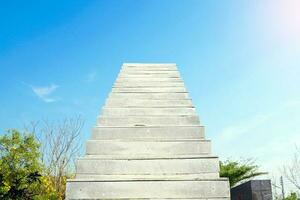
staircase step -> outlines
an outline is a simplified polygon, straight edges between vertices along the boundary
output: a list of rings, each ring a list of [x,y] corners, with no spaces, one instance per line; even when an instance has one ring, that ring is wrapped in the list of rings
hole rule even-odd
[[[105,175],[93,174],[84,173],[80,174],[76,174],[76,179],[94,179],[104,181],[126,181],[130,180],[131,181],[143,181],[147,180],[147,181],[168,180],[193,180],[210,179],[214,179],[219,178],[219,174],[217,173],[211,173],[191,174],[183,174],[185,175],[179,174],[180,175],[175,174],[171,174],[151,175],[123,175]]]
[[[134,155],[138,156],[141,155],[145,156],[149,156],[154,155],[152,156],[172,155],[176,156],[177,155],[186,155],[211,154],[211,146],[210,141],[206,140],[185,140],[163,141],[125,141],[103,140],[88,140],[86,146],[86,154],[89,155]]]
[[[181,82],[184,81],[180,78],[163,78],[163,77],[161,78],[157,77],[159,78],[145,77],[119,77],[116,81],[117,83],[124,82],[133,81],[137,82],[150,81],[169,82]]]
[[[204,200],[213,199],[229,199],[230,197],[228,179],[218,179],[205,180],[191,181],[118,181],[100,181],[88,179],[81,179],[69,180],[67,184],[67,190],[66,192],[68,200],[73,199],[143,199],[200,199]]]
[[[174,70],[163,70],[165,71],[159,70],[161,71],[153,70],[131,70],[127,68],[128,69],[124,69],[120,70],[119,76],[120,75],[143,75],[147,74],[148,76],[148,74],[155,75],[161,74],[176,75],[180,75],[180,74],[178,71]]]
[[[127,81],[125,82],[116,82],[114,85],[114,87],[170,87],[174,86],[183,87],[184,85],[184,83],[182,82],[170,82],[152,81],[145,81],[141,82],[133,81]]]
[[[115,93],[154,93],[152,92],[161,93],[166,93],[170,92],[181,93],[187,92],[185,88],[183,87],[123,87],[125,88],[118,87],[114,87],[113,89],[112,87],[112,92]]]
[[[103,107],[102,110],[102,115],[103,117],[116,116],[120,117],[121,116],[165,116],[163,115],[170,116],[178,116],[195,115],[197,114],[195,108],[180,108],[182,107],[174,108],[111,108]]]
[[[178,74],[172,74],[164,73],[148,74],[137,74],[121,73],[123,74],[119,74],[118,78],[180,78],[180,75]]]
[[[108,99],[106,102],[105,106],[110,107],[167,107],[165,106],[174,107],[193,107],[192,103],[190,99],[182,100],[155,100],[137,99],[133,99],[127,98],[129,99]]]
[[[155,65],[151,64],[147,65],[143,64],[144,65],[130,64],[125,64],[122,66],[122,70],[132,70],[136,71],[149,70],[154,70],[158,71],[163,70],[177,70],[177,69],[176,65],[172,64],[173,65],[169,64]]]
[[[164,126],[142,127],[123,127],[125,126],[118,127],[110,127],[98,126],[93,129],[92,139],[149,139],[159,139],[163,140],[176,139],[204,139],[204,126]]]
[[[120,175],[124,174],[131,175],[139,175],[148,174],[154,175],[161,174],[190,174],[213,173],[219,173],[219,163],[218,158],[211,156],[202,157],[195,158],[165,159],[149,159],[145,158],[139,159],[135,159],[113,160],[105,159],[101,160],[96,157],[92,159],[91,157],[83,158],[78,159],[77,164],[76,170],[78,174],[88,174],[111,175]]]
[[[189,155],[170,155],[172,154],[165,155],[159,154],[161,155],[146,155],[148,156],[140,155],[99,155],[83,155],[85,156],[81,158],[84,159],[103,160],[142,160],[161,159],[194,159],[212,157],[216,157],[214,156],[205,154],[201,154],[195,155],[197,154]]]
[[[181,100],[190,99],[188,93],[110,93],[109,96],[109,98],[116,99],[120,99],[124,98],[129,99],[127,98],[134,99],[145,99],[154,100],[152,99],[161,100],[171,100],[169,99],[176,100]]]
[[[97,124],[101,126],[160,126],[165,126],[163,125],[169,126],[173,126],[196,125],[200,125],[199,119],[200,118],[196,115],[192,116],[174,116],[176,117],[170,116],[163,116],[165,117],[157,116],[153,116],[149,117],[143,116],[138,116],[118,117],[104,117],[102,116],[98,117]]]

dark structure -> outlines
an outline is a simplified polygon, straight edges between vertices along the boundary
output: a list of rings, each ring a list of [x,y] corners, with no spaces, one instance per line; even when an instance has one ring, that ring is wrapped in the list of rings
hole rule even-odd
[[[232,188],[231,191],[231,200],[272,200],[272,194],[271,185],[271,181],[269,180],[252,180]]]

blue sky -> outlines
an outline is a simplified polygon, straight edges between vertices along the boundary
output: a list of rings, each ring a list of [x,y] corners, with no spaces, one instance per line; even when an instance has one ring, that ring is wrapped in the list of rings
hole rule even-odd
[[[212,139],[214,152],[223,160],[227,158],[254,157],[264,170],[278,174],[278,168],[290,158],[295,146],[300,140],[300,16],[299,12],[300,4],[298,0],[252,1],[203,1],[149,0],[131,1],[126,0],[106,1],[87,0],[53,1],[2,1],[0,8],[0,88],[1,92],[0,105],[0,131],[10,128],[21,128],[25,123],[42,119],[56,119],[81,114],[86,121],[83,133],[83,139],[89,138],[91,129],[123,62],[171,62],[177,64],[195,105],[201,117],[201,121],[206,127],[207,138]]]

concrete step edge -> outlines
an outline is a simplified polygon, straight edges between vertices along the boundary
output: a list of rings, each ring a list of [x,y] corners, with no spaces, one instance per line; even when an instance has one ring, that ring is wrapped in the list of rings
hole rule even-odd
[[[165,86],[167,85],[162,86],[156,85],[158,86],[153,85],[155,86],[140,86],[142,85],[134,86],[123,86],[114,84],[112,88],[133,88],[131,89],[136,88],[185,88],[182,84],[182,86],[177,85],[171,86]]]
[[[180,175],[182,176],[173,177],[169,176],[165,176],[158,177],[160,176],[154,177],[133,177],[135,176],[129,177],[115,176],[107,177],[103,177],[99,176],[92,179],[100,181],[102,182],[107,181],[105,182],[112,181],[195,181],[208,180],[212,180],[208,178],[201,178],[201,176],[199,175],[190,176],[184,175]],[[81,180],[81,179],[85,180],[88,178],[76,178],[77,180]],[[217,175],[215,174],[214,174],[215,176]]]
[[[130,106],[126,105],[121,107],[121,106],[118,105],[116,106],[104,104],[106,105],[101,108],[122,108],[120,109],[125,108],[195,108],[195,106],[186,105],[182,105],[168,106],[159,106],[155,105],[151,106],[145,106],[139,105],[141,106],[135,105],[128,105]]]
[[[208,140],[204,138],[195,139],[193,138],[188,138],[184,139],[180,138],[169,138],[165,139],[161,138],[132,138],[128,139],[124,138],[125,139],[91,139],[88,141],[101,141],[106,142],[104,141],[111,142],[188,142],[196,140],[200,142],[211,142],[211,140]]]
[[[199,125],[180,125],[176,126],[172,125],[166,126],[168,125],[164,126],[101,126],[97,125],[93,127],[96,128],[171,128],[182,127],[182,128],[186,127],[191,128],[189,127],[193,127],[197,128],[196,127],[202,128],[205,126]]]
[[[218,177],[218,173],[212,173],[208,172],[210,173],[194,174],[180,174],[174,175],[170,174],[168,175],[164,174],[153,176],[148,176],[144,175],[138,176],[132,175],[128,176],[116,175],[107,175],[87,174],[77,174],[76,180],[77,179],[84,179],[88,178],[83,176],[95,176],[91,179],[103,181],[158,181],[162,180],[171,181],[175,180],[179,181],[184,180],[196,180],[194,181],[206,179],[210,179],[209,175],[212,178],[216,178]]]
[[[144,156],[138,155],[137,156],[131,155],[86,155],[83,157],[79,157],[78,160],[127,160],[125,161],[130,160],[177,160],[188,159],[186,160],[195,159],[218,159],[218,156],[216,156],[209,154],[199,154],[195,155],[166,155],[152,156],[151,158],[151,155]]]
[[[107,181],[103,181],[95,179],[67,179],[68,182],[107,182]],[[207,181],[228,181],[228,178],[227,178],[219,177],[221,178],[213,179],[208,179],[192,180],[188,179],[184,180],[179,180],[182,181],[204,181],[202,182]],[[177,180],[158,180],[161,181],[179,181]],[[124,180],[126,181],[122,181],[123,182],[127,182],[131,182],[135,180],[126,180],[128,181]],[[110,182],[121,182],[121,181],[108,181]],[[147,182],[152,180],[144,180],[147,181]]]
[[[146,106],[130,105],[126,105],[121,107],[119,106],[107,105],[107,103],[104,107],[103,105],[103,108],[195,108],[195,106],[183,105],[167,106],[169,107],[156,105],[150,106]]]
[[[151,141],[147,140],[138,140],[126,139],[110,140],[94,139],[89,139],[85,142],[108,142],[106,143],[113,142],[122,142],[126,143],[137,142],[155,142],[170,143],[175,142],[173,143],[180,142],[211,142],[211,140],[203,139],[179,139],[169,140],[171,139],[165,140],[157,140],[155,139]]]
[[[128,118],[128,116],[105,116],[105,117],[101,115],[98,115],[97,118],[109,118],[116,119],[116,118],[120,119],[124,118]],[[157,115],[153,115],[155,116],[144,116],[144,117],[142,116],[138,117],[134,116],[133,118],[154,118],[158,119],[161,118],[165,118],[165,116],[161,115],[163,116]],[[196,117],[194,118],[199,118],[199,117],[196,113],[195,115],[183,116],[170,116],[167,118],[177,118],[175,119],[186,117],[192,118]],[[117,107],[115,108],[119,108],[121,107]]]

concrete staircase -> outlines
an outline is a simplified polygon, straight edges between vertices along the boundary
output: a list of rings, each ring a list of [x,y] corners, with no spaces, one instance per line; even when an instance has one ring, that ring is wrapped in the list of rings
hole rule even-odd
[[[204,127],[200,125],[199,118],[188,94],[175,64],[124,64],[102,111],[102,115],[97,120],[97,125],[93,130],[92,138],[86,143],[86,156],[77,160],[76,179],[68,180],[67,187],[66,199],[70,200],[87,199],[205,199],[209,200],[230,199],[228,179],[219,178],[219,162],[216,156],[211,155],[211,142],[204,137]]]

